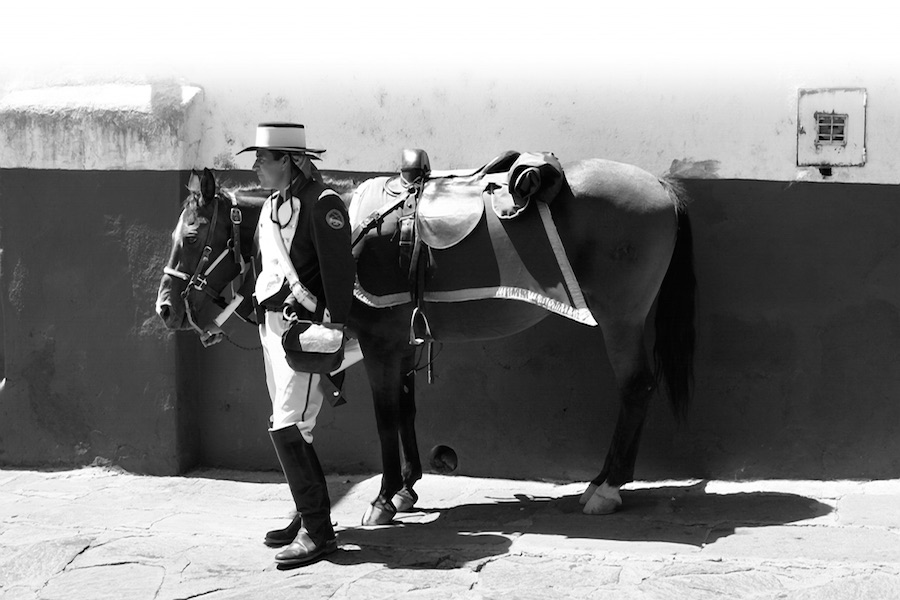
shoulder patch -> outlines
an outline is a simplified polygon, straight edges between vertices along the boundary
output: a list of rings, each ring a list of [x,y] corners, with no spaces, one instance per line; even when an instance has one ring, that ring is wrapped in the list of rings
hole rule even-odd
[[[328,211],[325,217],[326,223],[332,228],[337,230],[343,228],[345,224],[345,219],[341,211],[337,209],[332,209]]]

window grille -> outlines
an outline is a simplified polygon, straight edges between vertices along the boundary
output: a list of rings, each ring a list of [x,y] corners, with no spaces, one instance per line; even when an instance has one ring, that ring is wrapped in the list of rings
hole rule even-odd
[[[846,133],[848,114],[826,113],[817,112],[815,115],[817,127],[816,144],[818,146],[824,145],[833,146],[846,146]]]

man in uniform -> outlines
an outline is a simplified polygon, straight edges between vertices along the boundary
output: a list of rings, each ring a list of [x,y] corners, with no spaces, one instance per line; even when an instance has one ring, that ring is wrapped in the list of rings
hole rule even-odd
[[[355,262],[351,254],[350,225],[345,205],[338,194],[323,184],[311,160],[324,150],[307,148],[304,125],[292,123],[262,123],[257,128],[255,144],[241,151],[256,151],[255,171],[262,187],[275,190],[262,207],[258,230],[259,271],[255,289],[256,302],[265,310],[259,326],[264,355],[267,384],[272,403],[271,438],[294,500],[297,512],[290,525],[283,529],[267,532],[266,545],[289,546],[275,556],[281,566],[297,566],[310,563],[336,550],[337,542],[331,519],[331,507],[324,473],[312,444],[312,432],[324,398],[321,376],[314,374],[296,372],[287,363],[282,345],[282,335],[291,323],[286,317],[294,312],[301,319],[344,324],[349,314],[355,278]]]

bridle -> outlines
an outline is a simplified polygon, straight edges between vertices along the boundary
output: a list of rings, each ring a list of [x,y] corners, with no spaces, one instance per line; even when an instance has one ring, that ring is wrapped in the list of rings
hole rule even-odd
[[[164,273],[185,281],[186,285],[181,297],[184,303],[186,317],[191,328],[197,332],[204,346],[209,346],[221,340],[222,331],[213,331],[211,326],[205,329],[199,325],[190,301],[191,290],[204,293],[222,310],[212,323],[218,329],[234,312],[244,298],[234,291],[231,302],[227,302],[220,292],[212,289],[209,284],[210,275],[222,264],[226,264],[225,259],[230,254],[232,258],[231,264],[237,267],[240,275],[246,274],[249,264],[242,258],[240,243],[240,226],[243,220],[242,213],[235,197],[231,198],[230,218],[231,224],[231,235],[224,249],[215,259],[211,260],[212,248],[210,244],[218,222],[220,201],[225,200],[217,193],[213,198],[213,216],[207,231],[204,246],[196,268],[192,274],[169,267],[164,267]],[[200,196],[198,192],[191,192],[195,199]],[[236,277],[231,279],[232,285]]]

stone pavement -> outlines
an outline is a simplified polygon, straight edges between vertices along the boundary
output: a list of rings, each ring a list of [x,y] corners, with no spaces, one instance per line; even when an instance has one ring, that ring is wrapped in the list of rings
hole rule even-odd
[[[328,476],[341,549],[320,563],[293,570],[278,570],[272,560],[276,551],[261,544],[263,532],[283,524],[290,510],[289,491],[278,474],[203,470],[180,477],[136,476],[113,468],[93,467],[71,471],[0,470],[0,597],[4,599],[251,599],[324,598],[501,599],[598,598],[621,599],[736,598],[809,600],[900,598],[900,481],[638,482],[623,489],[625,511],[605,517],[582,515],[577,500],[585,485],[428,475],[416,488],[422,498],[416,511],[401,515],[394,526],[362,528],[356,525],[378,488],[378,476]]]

